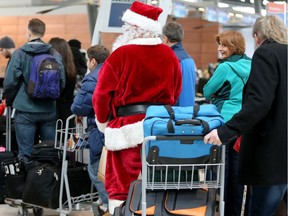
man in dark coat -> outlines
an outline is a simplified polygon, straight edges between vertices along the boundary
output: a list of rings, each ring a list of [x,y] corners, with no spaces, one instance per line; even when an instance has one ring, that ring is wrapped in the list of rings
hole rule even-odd
[[[253,35],[258,47],[253,56],[252,61],[251,73],[243,92],[243,105],[241,110],[236,114],[222,127],[214,130],[205,136],[204,141],[210,143],[219,145],[231,141],[241,135],[243,137],[241,145],[239,175],[239,180],[243,183],[251,186],[252,190],[249,213],[250,216],[272,216],[275,212],[287,191],[287,47],[287,30],[283,22],[275,16],[265,16],[257,19],[253,27]]]

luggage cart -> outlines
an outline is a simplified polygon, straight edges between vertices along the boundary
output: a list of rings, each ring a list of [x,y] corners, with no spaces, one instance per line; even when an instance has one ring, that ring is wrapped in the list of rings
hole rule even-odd
[[[225,146],[222,146],[220,161],[215,163],[203,164],[152,164],[147,162],[146,148],[146,144],[148,141],[167,140],[180,140],[189,139],[189,136],[147,136],[144,140],[142,146],[142,212],[142,216],[146,216],[146,189],[151,190],[188,189],[198,189],[202,188],[213,189],[220,189],[219,204],[219,215],[222,216],[224,215],[224,187],[225,165]],[[199,178],[194,178],[194,174],[197,169],[197,171],[201,170],[201,177],[199,174]],[[210,174],[212,169],[213,175]],[[182,176],[184,171],[184,177]]]
[[[70,145],[68,146],[70,137],[77,135],[79,139],[82,139],[85,134],[85,128],[81,125],[76,124],[76,126],[71,128],[69,126],[71,122],[75,120],[76,115],[72,115],[67,118],[65,128],[61,119],[57,120],[56,125],[56,130],[54,148],[58,149],[63,151],[62,159],[61,172],[60,186],[59,199],[59,207],[56,209],[50,209],[60,213],[60,216],[67,216],[70,212],[75,211],[82,211],[90,209],[92,209],[95,216],[99,215],[97,208],[92,208],[92,202],[99,197],[98,192],[93,192],[91,183],[91,193],[79,195],[81,196],[71,197],[69,185],[69,181],[67,173],[68,171],[68,167],[67,152],[75,153],[75,159],[83,159],[83,147],[75,145],[72,149]],[[50,208],[24,202],[20,199],[5,198],[5,203],[6,203],[13,207],[18,207],[18,216],[29,216],[29,209],[33,208],[32,209],[35,216],[42,216],[44,213],[44,209],[48,209]],[[63,202],[64,191],[66,194],[67,201]],[[91,203],[91,205],[87,205],[87,203]]]
[[[63,127],[63,123],[61,120],[57,120],[56,126],[55,143],[55,148],[59,149],[63,151],[62,167],[61,176],[60,186],[59,203],[59,207],[56,211],[60,212],[60,216],[64,216],[68,215],[72,211],[79,210],[79,205],[84,202],[91,202],[99,197],[98,192],[93,192],[75,197],[71,197],[70,192],[68,174],[67,176],[68,168],[68,161],[66,157],[67,152],[75,152],[75,160],[80,159],[83,163],[83,150],[85,146],[79,144],[74,141],[74,145],[71,146],[71,139],[73,139],[75,135],[78,140],[84,141],[85,129],[82,125],[78,124],[74,127],[69,127],[71,122],[75,121],[76,115],[72,114],[74,115],[69,116],[66,121],[65,128]],[[63,194],[64,189],[65,190],[67,199],[65,203],[62,202]],[[93,207],[94,215],[99,215]],[[91,184],[91,192],[93,186]]]

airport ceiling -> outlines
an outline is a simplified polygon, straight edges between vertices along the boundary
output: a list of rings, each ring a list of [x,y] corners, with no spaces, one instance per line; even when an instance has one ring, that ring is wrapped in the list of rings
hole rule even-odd
[[[41,6],[65,6],[79,4],[99,4],[100,0],[0,0],[0,8],[7,7],[22,7]],[[253,6],[255,1],[255,3],[259,2],[263,6],[268,2],[273,2],[274,0],[171,0],[174,2],[183,2],[183,3],[188,5],[189,6],[202,7],[214,5],[220,2],[229,4],[233,5],[246,6]],[[152,2],[156,2],[157,5],[158,0],[149,0]]]
[[[219,16],[221,16],[220,21],[222,18],[223,22],[221,23],[225,23],[232,24],[230,22],[243,24],[243,20],[244,18],[244,23],[249,25],[254,22],[254,16],[264,15],[265,11],[265,5],[269,2],[275,1],[273,0],[172,0],[172,3],[180,5],[180,13],[186,12],[190,16],[201,17],[210,21],[219,21]],[[101,6],[101,0],[0,0],[0,11],[5,10],[5,8],[17,8],[20,10],[29,12],[29,7],[32,14],[33,13],[47,13],[59,11],[58,9],[68,9],[65,7],[71,6],[75,8],[78,5]],[[159,1],[165,4],[165,0],[147,0],[147,2],[157,5]],[[124,2],[132,2],[132,0],[122,0]],[[34,12],[32,12],[31,8],[35,8]],[[122,2],[119,0],[113,0],[117,2]],[[74,11],[78,11],[78,9],[74,9]],[[240,15],[240,18],[236,16],[236,15]],[[216,14],[213,18],[213,13]],[[21,8],[25,8],[24,10]],[[13,11],[17,11],[16,9]]]

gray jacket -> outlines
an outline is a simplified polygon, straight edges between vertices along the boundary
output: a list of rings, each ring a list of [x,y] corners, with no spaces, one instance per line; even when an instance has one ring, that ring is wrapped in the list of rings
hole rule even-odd
[[[14,51],[10,61],[7,68],[6,73],[4,80],[4,87],[3,96],[6,100],[7,105],[11,105],[13,102],[13,107],[17,110],[25,112],[56,112],[56,101],[47,100],[47,101],[32,100],[28,95],[25,89],[25,83],[28,83],[30,72],[30,64],[32,59],[35,54],[42,53],[49,53],[49,50],[53,47],[49,44],[45,43],[39,39],[37,39],[27,43],[18,49]],[[65,85],[65,74],[64,67],[62,63],[62,58],[56,50],[52,49],[53,50],[53,54],[61,66],[61,73],[60,77],[61,83],[61,89],[63,89]],[[25,81],[24,83],[23,78]]]

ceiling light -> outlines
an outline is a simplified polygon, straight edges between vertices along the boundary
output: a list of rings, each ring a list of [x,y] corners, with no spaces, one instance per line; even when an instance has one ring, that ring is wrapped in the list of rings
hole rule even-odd
[[[157,5],[158,4],[158,0],[152,0],[151,3],[153,5]]]
[[[206,10],[203,8],[198,8],[198,11],[200,11],[204,12]]]
[[[234,10],[240,12],[252,14],[255,14],[255,9],[251,7],[246,7],[236,6],[231,8]]]
[[[182,1],[193,3],[198,3],[200,1],[196,0],[184,0]]]
[[[225,3],[220,2],[217,4],[219,8],[228,8],[229,6],[229,5]]]

